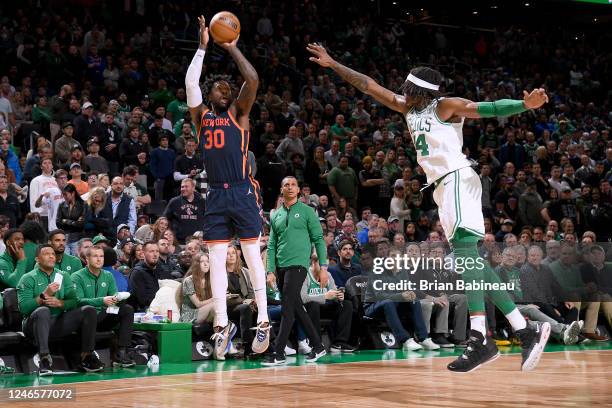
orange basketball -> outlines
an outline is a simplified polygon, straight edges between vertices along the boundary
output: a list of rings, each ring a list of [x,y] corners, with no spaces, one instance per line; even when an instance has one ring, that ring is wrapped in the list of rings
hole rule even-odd
[[[210,22],[209,30],[215,42],[220,43],[229,43],[236,39],[240,33],[241,25],[240,27],[240,22],[236,16],[232,13],[227,11],[223,11],[214,15],[214,16]]]

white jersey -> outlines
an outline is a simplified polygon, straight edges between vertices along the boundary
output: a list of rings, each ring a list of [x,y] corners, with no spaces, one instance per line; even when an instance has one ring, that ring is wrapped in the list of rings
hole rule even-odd
[[[431,184],[447,174],[459,169],[472,166],[470,162],[462,152],[463,140],[462,128],[464,119],[457,123],[442,122],[438,117],[436,111],[439,100],[435,100],[422,111],[417,112],[414,108],[406,114],[406,119],[417,153],[417,161],[424,171],[427,177],[427,182]]]

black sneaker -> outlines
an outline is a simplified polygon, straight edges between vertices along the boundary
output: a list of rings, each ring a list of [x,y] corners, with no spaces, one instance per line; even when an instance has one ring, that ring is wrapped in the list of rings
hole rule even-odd
[[[53,375],[52,366],[52,360],[51,356],[48,354],[44,356],[40,356],[38,368],[38,375],[41,376],[49,376]]]
[[[466,348],[468,344],[468,340],[460,340],[453,338],[455,337],[450,337],[448,340],[457,348]]]
[[[536,328],[529,327],[515,332],[521,342],[522,352],[522,362],[521,369],[524,371],[529,371],[534,369],[538,364],[550,335],[551,329],[550,323],[546,322],[542,323],[536,323]]]
[[[81,363],[81,369],[86,372],[98,372],[103,370],[104,365],[99,359],[96,354],[92,352],[86,355],[83,359]]]
[[[113,360],[112,364],[114,367],[118,367],[127,368],[135,366],[136,364],[134,360],[130,358],[126,350],[119,350],[119,351],[116,355],[114,360]]]
[[[443,334],[439,333],[435,333],[437,334],[433,334],[431,338],[435,344],[439,345],[442,348],[453,348],[456,346],[455,345],[448,341],[446,337]]]
[[[270,353],[264,357],[264,359],[261,364],[264,366],[277,366],[286,364],[287,360],[284,354],[276,353]]]
[[[331,348],[332,351],[348,353],[352,353],[357,349],[347,343],[341,342],[337,342],[332,345]]]
[[[454,361],[450,363],[447,367],[450,371],[464,373],[470,372],[498,358],[500,354],[492,338],[487,337],[486,344],[482,344],[485,340],[484,336],[479,331],[471,330],[466,349],[463,354]]]
[[[317,352],[313,349],[308,355],[305,360],[308,363],[313,363],[317,361],[320,358],[326,355],[328,353],[327,352],[324,348]]]

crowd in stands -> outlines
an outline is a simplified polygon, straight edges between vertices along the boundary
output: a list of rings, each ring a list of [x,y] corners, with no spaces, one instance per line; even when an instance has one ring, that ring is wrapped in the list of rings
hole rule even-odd
[[[468,319],[465,294],[437,291],[397,292],[382,300],[365,293],[363,299],[344,297],[348,279],[371,273],[374,258],[399,253],[443,259],[450,253],[424,173],[416,162],[416,153],[405,120],[307,60],[305,43],[321,40],[344,63],[367,74],[390,89],[398,90],[410,68],[423,63],[443,72],[442,92],[474,100],[521,99],[523,90],[545,86],[551,101],[541,109],[502,119],[464,121],[464,151],[478,169],[482,183],[486,234],[480,251],[505,281],[518,283],[519,290],[513,293],[527,319],[553,322],[553,332],[561,343],[607,339],[596,331],[599,313],[612,325],[612,268],[609,263],[612,216],[612,142],[609,137],[612,118],[610,55],[597,40],[569,41],[558,33],[511,26],[455,39],[453,31],[380,18],[347,4],[342,13],[325,1],[281,2],[261,8],[247,6],[235,9],[244,30],[239,44],[260,75],[260,88],[251,116],[249,163],[262,191],[266,218],[283,204],[279,196],[281,179],[292,174],[301,185],[301,200],[313,207],[320,217],[331,262],[328,287],[320,288],[319,269],[313,266],[301,294],[315,325],[324,316],[334,320],[332,344],[356,344],[355,334],[363,316],[386,321],[397,339],[410,349],[464,346]],[[200,323],[213,321],[208,258],[202,236],[207,184],[194,124],[186,105],[184,74],[196,47],[197,23],[193,6],[166,1],[154,7],[143,2],[128,10],[113,10],[100,3],[92,8],[39,9],[33,1],[28,6],[2,5],[0,29],[0,289],[17,287],[26,335],[36,337],[41,324],[58,336],[75,327],[83,328],[83,368],[95,371],[101,367],[93,354],[91,331],[121,321],[119,365],[131,364],[125,352],[131,330],[128,315],[149,309],[164,279],[181,281],[176,297],[181,321]],[[239,324],[244,345],[250,343],[255,304],[252,287],[240,255],[239,241],[228,249],[229,315]],[[234,65],[220,47],[212,45],[205,59],[202,80],[225,73],[238,90],[241,83]],[[280,297],[273,277],[268,277],[269,313],[279,319]],[[82,291],[91,275],[105,278],[105,293]],[[422,272],[443,280],[458,279],[454,271],[440,268]],[[52,279],[58,273],[64,283],[44,285],[42,296],[33,285],[39,279]],[[503,338],[492,307],[488,314],[489,329]],[[309,349],[298,326],[299,352]],[[72,323],[54,333],[59,317]],[[129,301],[117,301],[119,292],[131,292]],[[45,342],[37,341],[41,355],[49,353]],[[264,261],[268,227],[261,241]],[[209,19],[212,5],[200,5]],[[572,322],[585,321],[578,331]],[[114,315],[106,309],[118,306]]]

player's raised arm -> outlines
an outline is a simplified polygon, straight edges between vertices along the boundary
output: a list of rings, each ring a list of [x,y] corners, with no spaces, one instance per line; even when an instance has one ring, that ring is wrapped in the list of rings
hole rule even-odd
[[[199,84],[205,52],[209,39],[208,28],[206,27],[204,15],[197,18],[198,19],[200,30],[200,41],[198,49],[195,54],[187,71],[185,80],[187,103],[191,116],[192,120],[195,125],[198,132],[200,128],[200,120],[199,120],[202,109],[207,109],[203,102],[202,92]]]
[[[383,87],[377,83],[370,77],[345,66],[336,61],[330,56],[325,48],[317,44],[310,43],[307,47],[308,51],[314,55],[308,59],[324,67],[328,67],[335,71],[339,76],[363,93],[371,96],[376,100],[389,108],[404,114],[408,111],[404,95],[396,94],[390,90]]]
[[[503,99],[491,102],[475,102],[461,98],[446,98],[441,100],[437,108],[437,115],[444,121],[449,121],[457,117],[476,118],[501,117],[515,115],[531,109],[536,109],[540,107],[548,101],[548,97],[544,89],[535,89],[530,93],[524,91],[524,100]]]
[[[237,111],[237,116],[239,121],[245,120],[241,118],[246,118],[246,122],[247,126],[240,122],[241,126],[248,128],[248,118],[251,108],[255,101],[259,82],[259,78],[257,72],[251,63],[249,62],[238,48],[237,44],[239,37],[230,43],[218,44],[226,49],[236,63],[241,74],[245,81],[242,85],[235,103]]]

